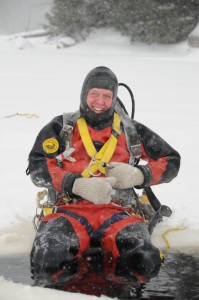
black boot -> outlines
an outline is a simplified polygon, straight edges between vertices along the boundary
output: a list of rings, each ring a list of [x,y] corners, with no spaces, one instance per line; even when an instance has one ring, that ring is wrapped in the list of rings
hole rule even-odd
[[[124,270],[126,265],[126,270],[133,271],[137,272],[140,275],[150,278],[156,276],[153,274],[158,274],[161,264],[160,252],[159,249],[152,245],[149,233],[147,227],[144,223],[139,222],[131,224],[126,227],[117,234],[116,239],[116,243],[119,253],[118,266],[122,264]],[[118,270],[121,268],[117,268]]]
[[[32,272],[37,272],[47,271],[50,269],[55,269],[60,268],[63,263],[71,261],[78,252],[80,246],[78,238],[70,222],[66,218],[61,216],[62,217],[57,218],[47,221],[41,223],[38,229],[33,245],[31,253],[31,264]]]

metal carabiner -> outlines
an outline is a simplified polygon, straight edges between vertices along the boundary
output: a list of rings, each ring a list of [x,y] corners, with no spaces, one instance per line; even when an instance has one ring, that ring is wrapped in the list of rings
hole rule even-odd
[[[92,157],[88,167],[89,174],[94,177],[98,177],[101,175],[101,171],[99,170],[98,169],[99,173],[96,174],[92,173],[92,171],[90,169],[92,165],[97,165],[97,164],[94,157]]]

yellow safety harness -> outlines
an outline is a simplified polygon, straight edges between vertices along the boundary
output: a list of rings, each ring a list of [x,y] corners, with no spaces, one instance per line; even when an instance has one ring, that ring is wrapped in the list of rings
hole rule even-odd
[[[115,151],[117,144],[118,139],[121,133],[120,126],[121,122],[121,118],[119,117],[117,113],[114,113],[111,136],[110,137],[100,150],[101,151],[97,152],[90,136],[87,124],[84,118],[80,117],[77,121],[79,132],[83,143],[87,153],[91,158],[89,165],[83,171],[81,174],[83,177],[88,178],[91,176],[99,176],[106,173],[105,163],[108,163],[112,157]],[[52,207],[49,207],[47,203],[43,208],[44,215],[48,215],[48,214],[52,213]],[[63,199],[66,203],[72,200],[70,197],[66,196]],[[36,218],[41,220],[41,218],[37,213]],[[36,219],[35,221],[34,223],[36,223]]]
[[[113,155],[115,151],[118,139],[121,133],[120,126],[121,122],[121,118],[119,117],[117,113],[114,113],[113,123],[112,128],[112,132],[110,137],[100,150],[101,151],[97,152],[90,136],[86,121],[83,117],[80,117],[77,121],[79,132],[83,143],[87,153],[91,158],[91,160],[88,166],[81,174],[83,177],[88,178],[91,176],[99,176],[102,174],[100,173],[105,174],[106,172],[105,164],[109,162]]]

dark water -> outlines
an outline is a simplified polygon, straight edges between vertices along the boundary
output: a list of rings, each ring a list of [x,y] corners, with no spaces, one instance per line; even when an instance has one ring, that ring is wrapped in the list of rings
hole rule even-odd
[[[116,297],[120,299],[199,299],[199,255],[188,255],[180,253],[169,253],[164,254],[165,260],[165,264],[160,270],[157,276],[144,283],[142,277],[132,275],[132,279],[124,276],[122,278],[109,274],[102,270],[102,266],[98,265],[97,268],[98,271],[85,269],[89,266],[83,268],[83,273],[81,270],[81,276],[77,276],[78,271],[74,276],[64,277],[64,272],[61,276],[59,273],[59,283],[56,279],[53,283],[46,275],[44,281],[32,280],[29,263],[29,255],[23,255],[0,257],[0,276],[2,275],[7,279],[19,283],[19,282],[31,285],[41,285],[41,281],[44,286],[62,290],[81,292],[98,296],[104,294],[112,298]]]

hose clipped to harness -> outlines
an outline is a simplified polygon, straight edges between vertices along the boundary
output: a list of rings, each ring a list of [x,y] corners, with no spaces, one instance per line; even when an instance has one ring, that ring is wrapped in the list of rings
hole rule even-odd
[[[165,217],[169,217],[172,215],[172,211],[169,207],[165,205],[161,205],[160,201],[159,200],[155,195],[152,190],[151,187],[145,187],[143,190],[143,192],[146,196],[148,200],[149,203],[154,211],[154,214],[152,218],[151,217],[148,225],[150,233],[152,233],[153,230],[157,223],[161,220],[163,216]],[[135,111],[135,102],[133,93],[129,86],[123,83],[119,83],[118,86],[121,86],[125,87],[128,91],[130,95],[132,104],[131,118],[132,120],[134,119]],[[128,113],[122,101],[118,98],[117,99],[117,100],[122,108],[127,115]]]

